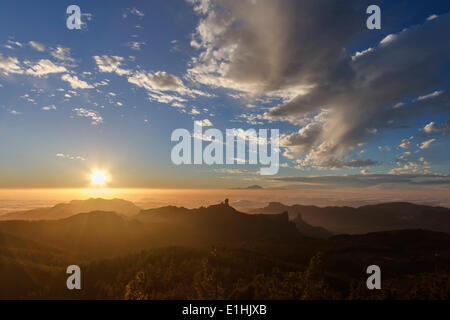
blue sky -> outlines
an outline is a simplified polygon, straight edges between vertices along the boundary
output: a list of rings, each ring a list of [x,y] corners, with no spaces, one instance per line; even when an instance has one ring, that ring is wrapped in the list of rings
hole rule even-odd
[[[447,187],[450,173],[449,108],[450,66],[448,36],[450,21],[450,4],[446,1],[322,1],[316,5],[303,1],[241,1],[173,1],[20,1],[1,1],[0,10],[0,187],[83,187],[90,172],[97,169],[106,170],[112,175],[111,187],[232,187],[258,184],[269,187],[339,187],[342,181],[335,178],[345,175],[350,186],[370,185],[405,187],[436,185]],[[170,161],[171,133],[177,127],[192,131],[193,120],[207,120],[216,128],[279,128],[281,135],[281,169],[276,177],[259,177],[259,166],[176,166]],[[368,30],[365,25],[367,5],[376,3],[382,8],[382,30]],[[83,30],[66,29],[66,7],[75,3],[81,8]]]

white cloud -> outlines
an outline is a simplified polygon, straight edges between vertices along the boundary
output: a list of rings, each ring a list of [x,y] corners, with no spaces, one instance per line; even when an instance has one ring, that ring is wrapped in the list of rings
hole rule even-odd
[[[52,110],[56,110],[56,106],[54,105],[47,105],[49,106],[45,106],[41,108],[42,110],[47,111]]]
[[[170,103],[174,101],[181,102],[186,102],[187,100],[181,97],[174,95],[167,94],[162,92],[149,92],[148,95],[150,101],[156,101],[162,103]]]
[[[18,47],[23,47],[22,43],[18,42],[20,41],[8,40],[8,42],[10,45],[14,45]]]
[[[185,105],[178,102],[174,102],[170,105],[173,107],[181,108],[185,108]]]
[[[439,17],[437,16],[439,15],[433,14],[429,16],[429,18],[428,16],[426,20],[429,21],[433,20]]]
[[[113,72],[121,76],[130,74],[131,72],[130,70],[122,69],[121,66],[124,59],[123,57],[117,56],[111,56],[104,55],[100,56],[95,56],[93,57],[95,61],[96,62],[100,72],[112,73]]]
[[[104,86],[109,85],[109,81],[110,80],[106,79],[104,80],[103,80],[99,82],[94,83],[95,88],[96,87],[100,86]]]
[[[380,41],[380,45],[386,45],[394,41],[397,37],[397,35],[395,34],[390,34],[388,35]]]
[[[447,120],[447,121],[441,124],[442,125],[438,125],[434,122],[431,122],[424,127],[424,132],[427,134],[433,134],[442,135],[444,136],[450,133],[450,120]]]
[[[0,52],[0,70],[4,75],[15,74],[21,74],[24,72],[20,66],[20,63],[18,59],[14,57],[4,57]]]
[[[141,11],[134,7],[130,10],[130,13],[140,17],[143,17],[145,14]]]
[[[194,107],[192,107],[191,111],[189,113],[193,115],[197,115],[201,113]]]
[[[423,165],[412,162],[407,162],[403,167],[395,168],[389,171],[389,174],[400,175],[418,175],[416,174],[428,175],[432,174],[431,170],[427,167],[423,167]]]
[[[45,45],[43,45],[43,44],[36,41],[30,41],[29,43],[32,48],[36,50],[41,52],[45,51]]]
[[[61,76],[61,78],[62,80],[68,82],[73,89],[88,89],[93,88],[93,86],[88,84],[86,81],[81,80],[76,76],[72,76],[68,74],[65,74]]]
[[[160,71],[153,73],[138,71],[128,78],[129,82],[144,88],[150,91],[174,91],[182,94],[187,92],[188,90],[184,85],[181,79],[174,75],[169,74],[164,71]]]
[[[60,66],[55,64],[51,61],[47,59],[41,59],[38,63],[32,66],[28,69],[26,70],[26,74],[39,77],[45,76],[49,74],[67,72],[67,70],[64,66]]]
[[[431,122],[424,127],[424,131],[427,133],[433,133],[431,132],[435,131],[436,126],[435,122]]]
[[[125,12],[122,15],[123,18],[127,18],[129,14],[134,15],[141,19],[145,16],[144,12],[134,7],[132,8],[127,8]]]
[[[437,140],[435,139],[432,139],[422,142],[419,148],[422,149],[428,149],[433,142]]]
[[[132,83],[149,91],[149,98],[157,101],[169,103],[173,101],[183,102],[187,101],[185,99],[174,95],[168,95],[164,92],[169,91],[174,92],[182,96],[187,96],[192,97],[197,96],[210,96],[209,94],[199,90],[187,88],[179,77],[168,73],[164,71],[159,71],[154,73],[142,71],[137,71],[128,78],[128,82]]]
[[[144,41],[138,42],[140,41],[131,41],[127,43],[127,45],[130,49],[138,51],[142,49],[140,48],[147,43]]]
[[[265,98],[276,92],[285,94],[283,102],[262,115],[262,120],[275,121],[287,121],[302,128],[312,122],[322,122],[322,131],[312,139],[311,145],[297,155],[300,165],[309,164],[323,168],[332,167],[354,167],[358,165],[374,165],[374,160],[352,160],[357,144],[374,137],[368,129],[376,128],[380,133],[395,126],[407,125],[411,118],[418,117],[429,110],[413,100],[409,108],[401,108],[396,104],[408,97],[413,97],[429,90],[430,86],[438,87],[442,85],[442,67],[449,60],[450,48],[443,38],[442,30],[448,29],[450,15],[446,14],[432,22],[409,27],[386,37],[370,50],[352,53],[343,50],[358,36],[361,29],[360,15],[355,14],[355,7],[349,3],[332,0],[322,0],[320,6],[313,5],[311,1],[286,0],[282,1],[261,0],[255,1],[234,1],[220,0],[212,1],[190,0],[194,5],[194,11],[201,16],[190,44],[199,52],[191,61],[186,78],[208,86],[230,89],[235,97],[247,97],[246,103],[252,103],[251,99]],[[322,120],[312,120],[317,114],[321,114]],[[398,106],[387,110],[385,106]],[[254,120],[260,115],[254,114]],[[434,108],[445,108],[438,105]]]
[[[413,138],[414,138],[412,135],[411,137],[403,139],[400,144],[399,147],[404,149],[408,149],[411,146]]]
[[[13,111],[12,109],[9,113],[13,115],[19,115],[23,113],[19,112],[18,111],[13,109]]]
[[[442,94],[444,92],[442,91],[435,91],[431,93],[426,95],[420,96],[416,99],[419,101],[428,99],[436,97]]]
[[[92,120],[91,124],[95,126],[96,125],[103,123],[103,119],[99,113],[93,110],[91,110],[83,108],[74,108],[73,111],[77,113],[75,114],[80,117],[84,117],[89,118]]]
[[[61,153],[57,153],[56,156],[56,157],[64,159],[73,160],[85,161],[86,159],[84,157],[80,156],[75,156],[68,154]]]
[[[357,58],[366,54],[374,50],[372,49],[374,48],[369,48],[359,52],[358,50],[352,57],[351,56],[352,60],[358,59]]]
[[[58,46],[49,53],[55,58],[62,61],[67,61],[74,62],[75,60],[70,56],[71,54],[70,48],[65,47],[61,46]]]
[[[208,119],[204,119],[201,121],[201,125],[205,127],[209,127],[213,126],[212,122]]]

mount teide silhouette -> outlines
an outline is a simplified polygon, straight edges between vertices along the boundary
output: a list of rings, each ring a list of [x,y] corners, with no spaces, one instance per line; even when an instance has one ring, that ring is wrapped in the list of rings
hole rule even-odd
[[[261,213],[272,214],[282,212],[288,212],[290,219],[294,220],[299,212],[304,221],[309,224],[322,227],[335,233],[348,233],[352,234],[404,229],[425,229],[435,231],[450,233],[450,208],[435,207],[402,202],[386,203],[382,204],[362,206],[357,208],[349,207],[323,207],[296,205],[288,206],[278,202],[272,202],[264,208],[249,210],[249,213]]]

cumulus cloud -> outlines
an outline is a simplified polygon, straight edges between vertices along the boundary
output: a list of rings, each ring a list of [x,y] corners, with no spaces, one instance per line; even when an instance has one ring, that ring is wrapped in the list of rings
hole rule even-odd
[[[96,125],[103,123],[103,119],[99,113],[93,110],[91,110],[84,108],[74,108],[73,110],[76,114],[77,116],[82,117],[89,118],[92,120],[91,124],[95,126]]]
[[[76,76],[72,76],[68,74],[65,74],[61,76],[61,78],[62,80],[68,82],[73,89],[88,89],[93,88],[93,86],[88,84],[86,81],[81,80]]]
[[[21,67],[18,59],[14,57],[4,57],[0,52],[0,72],[6,76],[10,74],[21,74],[24,72]]]
[[[302,156],[313,147],[318,138],[321,134],[323,130],[323,124],[319,122],[313,122],[301,128],[298,132],[287,135],[282,135],[280,139],[280,145],[284,147],[289,147],[290,151],[294,153],[298,157]]]
[[[174,75],[169,74],[163,71],[159,71],[155,73],[153,73],[142,71],[138,71],[128,78],[129,82],[137,85],[146,89],[150,91],[173,91],[181,93],[186,93],[187,89],[180,78]]]
[[[143,71],[137,71],[127,78],[129,82],[145,89],[149,92],[149,96],[151,100],[168,103],[174,101],[182,102],[186,101],[185,99],[175,95],[168,95],[163,92],[170,91],[176,93],[179,95],[192,97],[199,96],[210,96],[210,95],[202,91],[186,87],[181,78],[163,71],[158,71],[154,73]]]
[[[37,64],[30,66],[30,68],[26,70],[26,74],[27,74],[38,77],[42,77],[47,75],[50,74],[58,73],[67,72],[67,69],[63,66],[57,65],[55,64],[51,61],[47,59],[41,59]]]
[[[98,67],[100,72],[112,73],[113,72],[121,76],[123,75],[127,75],[131,73],[131,72],[132,71],[121,68],[122,63],[124,59],[123,57],[117,56],[111,56],[104,55],[100,56],[95,56],[93,57]]]
[[[448,120],[446,121],[440,125],[438,125],[434,122],[431,122],[424,127],[424,132],[429,135],[433,135],[432,134],[436,135],[440,135],[444,136],[449,134],[450,132],[450,120]]]
[[[450,28],[450,14],[393,33],[384,37],[377,46],[351,54],[346,49],[356,36],[361,34],[361,14],[370,2],[365,0],[356,2],[324,0],[318,1],[278,1],[264,0],[220,1],[190,0],[200,17],[200,21],[193,36],[191,45],[199,50],[199,54],[192,59],[187,77],[202,84],[236,90],[252,97],[269,96],[275,92],[282,93],[291,90],[291,98],[265,113],[263,119],[285,121],[304,127],[310,123],[316,131],[305,138],[295,133],[289,138],[293,141],[296,136],[307,140],[297,148],[303,156],[300,162],[323,167],[328,163],[334,166],[348,162],[346,158],[360,142],[365,141],[381,130],[392,127],[392,120],[396,120],[397,126],[427,109],[420,109],[419,104],[429,103],[429,99],[417,100],[412,108],[391,108],[397,103],[442,86],[441,67],[450,57],[450,44],[441,37],[442,31]],[[322,114],[320,121],[314,118],[316,114]],[[436,104],[443,93],[433,99]],[[440,107],[448,106],[448,101]]]
[[[391,169],[388,174],[400,175],[415,174],[432,174],[431,171],[428,166],[422,168],[422,164],[420,164],[412,162],[407,162],[402,167]]]
[[[208,119],[203,119],[202,121],[198,121],[200,122],[202,126],[207,127],[209,127],[213,126],[212,122]]]

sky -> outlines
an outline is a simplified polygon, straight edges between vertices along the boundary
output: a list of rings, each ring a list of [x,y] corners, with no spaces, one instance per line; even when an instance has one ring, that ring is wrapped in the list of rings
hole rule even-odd
[[[89,175],[95,170],[104,170],[109,174],[108,188],[244,188],[253,184],[280,190],[366,190],[417,194],[418,189],[431,199],[435,193],[445,203],[449,203],[450,165],[450,41],[450,3],[446,1],[365,1],[230,0],[108,1],[20,1],[3,0],[0,6],[0,188],[82,188],[90,186]],[[260,176],[259,165],[175,165],[171,160],[171,134],[177,127],[193,131],[194,121],[202,121],[204,126],[221,130],[236,128],[280,129],[280,170],[276,176]],[[67,7],[73,3],[81,7],[82,30],[67,29]],[[381,7],[381,30],[368,30],[366,8],[373,3]]]

